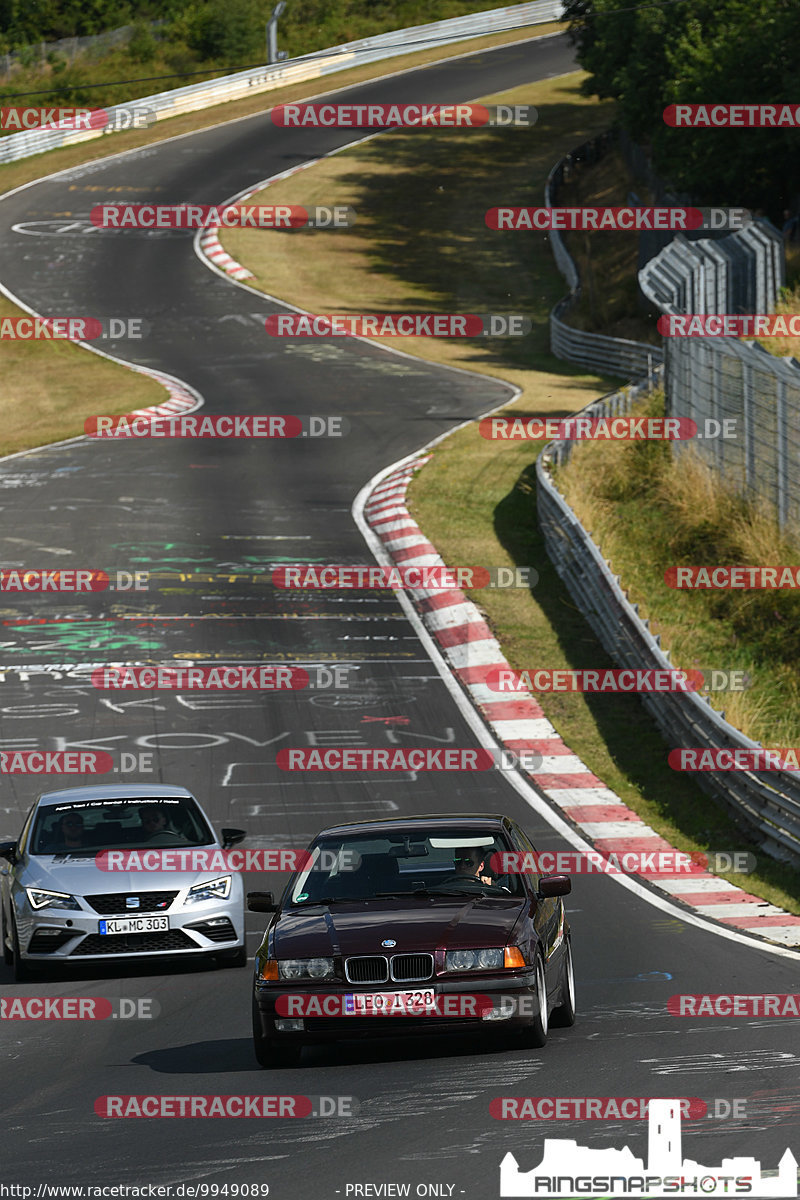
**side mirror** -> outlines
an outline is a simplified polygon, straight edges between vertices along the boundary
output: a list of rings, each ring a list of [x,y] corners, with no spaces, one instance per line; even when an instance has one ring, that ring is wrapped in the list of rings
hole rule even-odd
[[[247,892],[247,907],[249,911],[264,913],[273,912],[277,912],[279,907],[274,898],[272,892]]]
[[[0,843],[0,858],[6,859],[12,865],[18,861],[17,846],[17,841],[5,841]]]
[[[571,891],[571,877],[564,875],[549,875],[540,878],[539,883],[538,896],[541,898],[550,898],[569,894]]]
[[[226,828],[221,828],[221,834],[223,842],[223,848],[227,849],[243,841],[247,835],[246,831],[234,828]]]

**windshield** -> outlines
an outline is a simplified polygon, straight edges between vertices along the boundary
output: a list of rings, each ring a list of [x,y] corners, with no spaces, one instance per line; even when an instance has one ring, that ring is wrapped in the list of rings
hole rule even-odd
[[[512,848],[499,834],[455,827],[429,834],[416,830],[375,837],[358,836],[320,841],[311,846],[312,860],[308,868],[298,874],[290,886],[290,903],[300,905],[401,896],[406,897],[452,894],[478,898],[482,896],[500,898],[521,895],[522,888],[518,876],[499,876],[491,868],[491,856]]]
[[[97,853],[109,849],[141,849],[190,847],[213,844],[215,840],[213,833],[193,799],[186,797],[125,798],[109,800],[88,800],[41,807],[37,814],[31,842],[31,854]]]

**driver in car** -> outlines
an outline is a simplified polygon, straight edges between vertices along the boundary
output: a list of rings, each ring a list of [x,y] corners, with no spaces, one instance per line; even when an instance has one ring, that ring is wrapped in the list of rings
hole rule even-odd
[[[462,877],[474,878],[487,885],[491,885],[493,880],[486,866],[486,853],[479,847],[467,847],[456,851],[454,855],[454,866],[455,874]]]
[[[139,816],[143,829],[144,838],[153,839],[166,835],[175,838],[179,836],[169,825],[165,811],[157,805],[144,805],[139,810]]]

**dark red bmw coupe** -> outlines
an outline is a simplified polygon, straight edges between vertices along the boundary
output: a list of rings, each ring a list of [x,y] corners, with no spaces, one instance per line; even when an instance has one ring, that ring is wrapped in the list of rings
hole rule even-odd
[[[278,905],[270,893],[248,893],[249,909],[273,914],[256,957],[253,1003],[253,1033],[256,1058],[264,1068],[297,1065],[304,1044],[351,1037],[504,1031],[513,1034],[522,1046],[544,1046],[549,1025],[571,1026],[576,1018],[570,931],[561,897],[572,890],[569,877],[539,875],[534,871],[497,874],[511,859],[529,867],[536,851],[520,827],[508,817],[467,815],[404,818],[342,825],[323,830],[311,843],[309,864],[291,878]]]

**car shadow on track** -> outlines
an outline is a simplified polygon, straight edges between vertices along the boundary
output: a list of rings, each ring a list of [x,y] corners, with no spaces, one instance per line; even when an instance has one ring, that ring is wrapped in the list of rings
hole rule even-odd
[[[368,1042],[342,1042],[306,1047],[301,1066],[290,1070],[295,1073],[317,1068],[322,1069],[417,1060],[485,1056],[513,1051],[515,1047],[510,1040],[498,1037],[496,1042],[456,1036],[445,1039],[440,1037],[378,1039]],[[177,1075],[187,1074],[196,1075],[252,1071],[271,1077],[277,1071],[265,1071],[256,1063],[250,1038],[233,1038],[225,1040],[204,1041],[145,1052],[132,1058],[132,1064],[147,1067],[158,1073]],[[280,1074],[289,1074],[289,1069],[281,1069]]]

